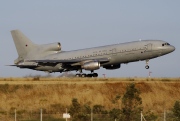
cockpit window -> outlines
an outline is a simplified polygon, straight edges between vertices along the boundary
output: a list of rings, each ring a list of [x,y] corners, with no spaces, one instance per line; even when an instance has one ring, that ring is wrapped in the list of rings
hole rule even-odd
[[[162,46],[169,45],[171,44],[168,43],[163,43]]]

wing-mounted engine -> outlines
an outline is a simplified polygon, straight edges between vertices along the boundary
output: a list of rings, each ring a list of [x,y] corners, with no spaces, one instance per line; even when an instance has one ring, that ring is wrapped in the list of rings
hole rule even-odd
[[[100,68],[100,63],[96,61],[88,61],[90,62],[85,62],[81,67],[86,70],[96,70]]]
[[[102,67],[109,70],[118,69],[121,67],[121,64],[115,64],[113,65],[107,65]]]
[[[41,49],[44,51],[61,51],[61,45],[58,41],[57,43],[53,43],[44,45],[42,45]]]

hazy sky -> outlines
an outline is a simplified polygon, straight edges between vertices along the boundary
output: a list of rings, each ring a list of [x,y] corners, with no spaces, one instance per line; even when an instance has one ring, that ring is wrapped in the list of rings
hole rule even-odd
[[[35,43],[39,44],[43,44],[57,42],[61,42],[62,48],[64,50],[72,50],[119,43],[133,41],[141,39],[159,39],[167,41],[176,47],[176,51],[168,55],[151,60],[150,61],[150,69],[153,77],[180,77],[180,52],[179,48],[180,42],[180,0],[28,0],[2,0],[0,6],[0,56],[1,60],[0,67],[0,77],[20,77],[32,74],[33,75],[40,74],[45,75],[45,73],[26,69],[21,69],[14,67],[9,67],[4,65],[13,64],[15,59],[17,58],[17,53],[11,36],[10,31],[14,29],[19,29]],[[136,76],[141,77],[146,77],[149,70],[145,70],[145,61],[141,61],[139,62],[129,63],[128,65],[122,64],[121,68],[116,70],[109,70],[101,69],[96,71],[101,78],[104,73],[109,77],[132,77]],[[51,74],[57,76],[61,73]]]

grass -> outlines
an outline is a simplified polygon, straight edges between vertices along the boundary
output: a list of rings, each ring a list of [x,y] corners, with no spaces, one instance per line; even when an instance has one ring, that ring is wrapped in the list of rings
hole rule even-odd
[[[143,106],[145,110],[153,110],[156,112],[163,112],[164,108],[170,110],[173,106],[173,105],[176,100],[180,100],[180,78],[43,78],[39,77],[37,80],[33,77],[29,78],[0,78],[0,97],[1,95],[0,102],[1,112],[10,111],[13,107],[20,111],[25,111],[38,110],[43,107],[48,112],[63,112],[64,108],[70,106],[72,98],[77,98],[81,104],[99,105],[103,105],[107,109],[111,109],[117,106],[121,107],[121,100],[115,101],[117,95],[121,98],[126,89],[126,86],[130,83],[136,83],[136,87],[141,90],[141,95],[143,102]],[[115,102],[119,104],[111,103]],[[56,106],[60,108],[58,110]]]

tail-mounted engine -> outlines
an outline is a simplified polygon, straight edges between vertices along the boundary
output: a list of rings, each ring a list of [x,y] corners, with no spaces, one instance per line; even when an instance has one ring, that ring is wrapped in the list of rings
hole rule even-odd
[[[43,45],[42,46],[42,50],[45,51],[61,51],[61,45],[58,41],[58,43],[54,43]]]

